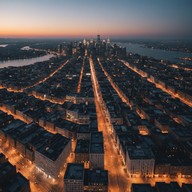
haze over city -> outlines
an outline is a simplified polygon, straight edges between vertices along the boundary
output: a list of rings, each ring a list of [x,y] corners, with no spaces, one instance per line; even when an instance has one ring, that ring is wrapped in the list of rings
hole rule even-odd
[[[0,11],[1,15],[0,20],[1,25],[0,30],[0,38],[7,38],[47,38],[85,37],[83,36],[90,37],[99,34],[106,36],[125,38],[134,37],[191,37],[192,33],[191,21],[192,15],[191,9],[192,5],[192,0],[134,0],[85,0],[32,0],[0,0]]]

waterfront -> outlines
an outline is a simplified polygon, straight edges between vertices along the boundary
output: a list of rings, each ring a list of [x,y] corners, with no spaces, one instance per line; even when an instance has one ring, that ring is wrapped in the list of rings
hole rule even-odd
[[[128,43],[117,42],[113,42],[113,44],[115,43],[120,46],[125,47],[126,47],[127,52],[131,52],[135,54],[137,53],[138,54],[144,56],[152,57],[156,59],[163,60],[167,60],[173,62],[177,62],[175,63],[182,62],[192,64],[192,61],[184,61],[177,59],[179,58],[183,58],[190,57],[190,58],[192,57],[192,53],[188,53],[173,51],[168,51],[159,49],[155,49],[144,47],[144,44]]]
[[[28,65],[33,64],[37,62],[41,62],[46,61],[53,57],[55,55],[51,54],[46,54],[48,55],[33,58],[27,59],[22,59],[12,60],[4,61],[0,61],[0,68],[9,67],[9,66],[13,66],[15,67]]]
[[[137,53],[138,54],[143,56],[152,57],[156,59],[163,60],[167,60],[172,62],[179,63],[192,64],[192,61],[182,60],[178,59],[181,58],[190,58],[192,57],[192,53],[187,53],[175,51],[169,51],[165,50],[148,48],[143,44],[132,43],[112,42],[112,44],[116,44],[123,47],[126,47],[127,52],[131,52],[135,54]],[[53,54],[46,54],[48,55],[33,58],[25,59],[18,59],[14,60],[0,61],[0,68],[8,67],[11,66],[15,66],[15,67],[28,65],[33,64],[37,62],[47,61],[48,60],[52,57],[53,57]],[[24,50],[29,49],[28,45],[27,47],[23,47]]]

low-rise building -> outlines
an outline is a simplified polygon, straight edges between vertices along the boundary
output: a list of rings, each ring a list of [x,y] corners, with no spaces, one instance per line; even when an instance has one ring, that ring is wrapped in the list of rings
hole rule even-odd
[[[155,158],[154,157],[153,153],[149,148],[133,147],[127,147],[126,156],[126,162],[128,173],[131,177],[152,177],[154,173]]]
[[[73,122],[60,118],[55,122],[55,131],[60,134],[68,138],[75,139],[76,139],[76,133],[79,126],[79,125]]]
[[[91,134],[90,147],[89,154],[90,168],[99,168],[103,169],[104,167],[104,149],[103,140],[103,136],[102,132],[92,132]]]
[[[94,170],[85,169],[84,178],[84,192],[97,192],[99,191],[104,192],[108,192],[108,171],[100,169],[92,169]]]
[[[23,176],[19,173],[18,173],[12,177],[9,181],[5,187],[5,189],[4,190],[8,192],[28,192],[32,191],[30,189],[30,185],[29,180],[28,180]]]
[[[101,169],[84,169],[84,165],[81,163],[69,163],[68,162],[67,167],[64,177],[64,192],[97,192],[99,191],[104,192],[108,192],[108,171]]]
[[[35,151],[35,161],[34,161],[37,167],[44,172],[49,176],[54,178],[58,178],[60,172],[63,167],[65,162],[71,151],[71,140],[64,137],[58,134],[56,134],[46,143]]]
[[[67,192],[83,192],[84,190],[84,165],[82,164],[73,163],[69,163],[68,162],[67,167],[64,177],[64,191]]]
[[[80,163],[84,163],[87,168],[87,164],[89,164],[89,155],[90,141],[88,140],[77,140],[77,142],[75,150],[75,162]]]
[[[139,184],[133,183],[131,187],[131,192],[154,192],[154,191],[150,184]]]

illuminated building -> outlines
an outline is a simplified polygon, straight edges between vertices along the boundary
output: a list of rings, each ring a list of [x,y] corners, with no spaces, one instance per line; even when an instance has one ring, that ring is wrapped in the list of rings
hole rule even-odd
[[[151,150],[147,148],[135,147],[127,147],[126,158],[126,162],[128,173],[131,177],[152,177],[154,173],[154,167],[155,161],[154,156]]]
[[[75,150],[75,162],[80,163],[84,163],[85,166],[88,166],[89,164],[89,151],[90,141],[88,140],[77,140],[77,142]]]
[[[84,169],[84,167],[82,163],[68,163],[67,165],[67,169],[64,176],[64,192],[84,192],[82,191],[89,192],[97,192],[99,191],[104,192],[108,192],[108,171],[101,169],[94,169],[90,170],[88,169]]]
[[[90,44],[93,44],[93,38],[90,38]]]
[[[50,139],[48,143],[46,143],[35,151],[35,163],[38,168],[44,172],[49,176],[53,178],[57,178],[59,174],[59,173],[63,167],[64,163],[69,155],[71,151],[71,140],[64,137],[58,134],[55,135],[55,136]]]
[[[86,46],[87,44],[86,38],[84,38],[83,41],[83,45]]]
[[[108,44],[110,44],[110,38],[108,36],[107,43]]]

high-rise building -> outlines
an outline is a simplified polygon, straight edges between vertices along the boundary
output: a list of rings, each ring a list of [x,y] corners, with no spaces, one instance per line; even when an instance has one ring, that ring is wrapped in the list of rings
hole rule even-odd
[[[107,43],[108,44],[110,44],[110,38],[108,36]]]
[[[90,38],[90,44],[93,44],[93,38]]]
[[[83,45],[86,46],[87,42],[86,43],[86,38],[84,38],[83,41]]]
[[[100,35],[97,35],[97,44],[100,44],[101,39],[100,41]]]

